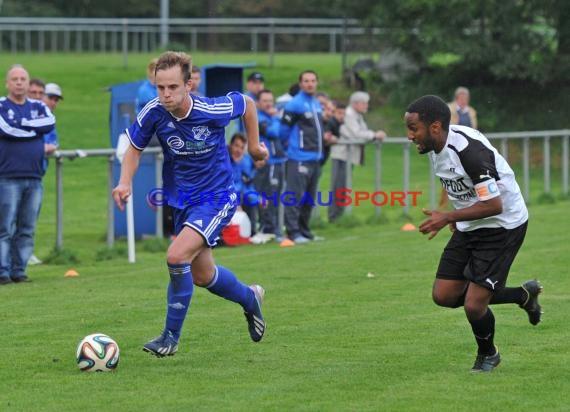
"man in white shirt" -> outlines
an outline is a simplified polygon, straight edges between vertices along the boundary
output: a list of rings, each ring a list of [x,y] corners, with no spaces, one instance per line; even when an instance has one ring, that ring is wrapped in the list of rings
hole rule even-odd
[[[429,217],[419,227],[420,232],[432,238],[445,226],[450,225],[453,233],[441,256],[432,292],[433,301],[440,306],[455,308],[463,306],[474,335],[478,349],[472,372],[491,372],[501,360],[498,348],[494,345],[495,319],[489,304],[517,304],[527,312],[530,324],[535,325],[541,321],[541,307],[537,300],[542,288],[538,280],[529,280],[520,287],[506,287],[509,270],[524,240],[527,228],[528,212],[513,171],[506,161],[479,131],[465,126],[450,126],[450,111],[446,103],[437,96],[423,96],[409,105],[405,114],[405,120],[408,131],[408,139],[416,145],[419,153],[429,155],[434,170],[454,207],[453,211],[424,210],[424,214]]]

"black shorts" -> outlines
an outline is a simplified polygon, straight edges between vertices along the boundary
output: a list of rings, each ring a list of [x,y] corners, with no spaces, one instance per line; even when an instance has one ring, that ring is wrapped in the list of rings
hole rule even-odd
[[[435,278],[453,280],[467,280],[492,290],[496,290],[505,286],[510,268],[518,251],[523,243],[527,228],[527,222],[514,229],[494,228],[483,228],[467,232],[455,231],[445,248],[442,254]]]

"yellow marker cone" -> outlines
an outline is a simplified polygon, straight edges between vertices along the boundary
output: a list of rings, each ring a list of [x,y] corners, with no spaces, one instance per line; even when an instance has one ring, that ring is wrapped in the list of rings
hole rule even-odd
[[[72,269],[68,270],[67,270],[64,275],[66,277],[75,277],[79,276],[79,274],[76,270]]]
[[[405,223],[401,228],[402,231],[415,231],[417,229],[416,226],[411,223]]]

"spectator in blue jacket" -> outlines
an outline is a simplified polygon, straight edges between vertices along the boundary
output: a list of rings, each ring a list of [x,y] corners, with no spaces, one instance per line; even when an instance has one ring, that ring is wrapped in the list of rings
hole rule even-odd
[[[270,90],[264,89],[258,95],[257,100],[258,118],[260,138],[269,151],[269,157],[265,165],[257,170],[255,185],[257,191],[261,197],[265,196],[266,200],[260,199],[261,206],[259,210],[261,227],[260,231],[251,241],[256,244],[265,243],[274,238],[281,242],[282,238],[281,229],[278,223],[278,209],[280,196],[283,191],[286,156],[280,134],[280,119],[277,115],[277,110],[274,104],[274,95]]]
[[[294,205],[285,207],[285,223],[288,238],[296,244],[320,239],[313,235],[309,227],[309,223],[314,202],[308,201],[301,202],[305,195],[310,195],[311,199],[315,202],[320,174],[320,162],[323,157],[324,137],[324,128],[321,104],[315,96],[318,84],[318,76],[313,70],[305,70],[299,76],[300,91],[293,99],[286,104],[281,123],[280,134],[287,142],[287,152],[286,181],[287,191],[295,194],[296,201]]]
[[[45,153],[43,136],[54,128],[55,119],[48,107],[41,101],[28,99],[29,73],[20,65],[15,65],[9,69],[6,76],[7,96],[0,98],[0,285],[30,281],[25,270],[33,250],[35,229],[42,198],[42,178],[45,172],[44,165]]]
[[[139,87],[137,91],[136,106],[136,113],[138,114],[147,103],[152,100],[158,97],[155,82],[155,72],[156,66],[158,59],[154,58],[148,63],[147,68],[147,77]]]

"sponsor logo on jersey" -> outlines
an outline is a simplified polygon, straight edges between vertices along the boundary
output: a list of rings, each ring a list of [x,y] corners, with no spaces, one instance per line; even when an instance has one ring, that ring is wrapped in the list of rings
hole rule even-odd
[[[183,148],[185,145],[184,141],[179,137],[177,136],[170,136],[167,140],[167,145],[172,149],[176,151]]]

